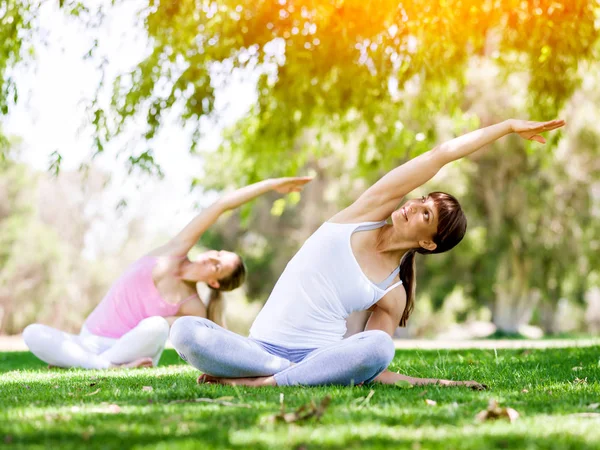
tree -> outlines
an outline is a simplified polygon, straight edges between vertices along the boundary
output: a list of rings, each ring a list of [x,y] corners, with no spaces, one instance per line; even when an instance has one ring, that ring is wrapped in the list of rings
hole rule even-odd
[[[593,0],[519,0],[379,2],[357,0],[297,1],[238,0],[158,2],[151,0],[141,13],[150,41],[150,52],[131,72],[121,74],[112,85],[100,85],[97,99],[90,105],[90,118],[95,128],[95,152],[102,152],[106,143],[123,132],[131,121],[144,117],[148,127],[140,137],[148,143],[148,150],[130,155],[129,164],[157,173],[152,143],[169,110],[195,129],[190,150],[203,152],[207,171],[197,183],[219,189],[271,176],[295,174],[305,168],[341,176],[338,205],[343,207],[357,190],[401,162],[432,147],[443,135],[448,137],[506,116],[507,111],[549,119],[559,112],[581,85],[582,66],[598,56],[598,3]],[[551,212],[562,216],[559,225],[577,240],[577,246],[567,247],[552,230],[553,225],[539,208],[531,208],[540,197],[550,203],[554,185],[568,186],[574,179],[553,152],[532,153],[532,147],[510,142],[501,144],[505,160],[487,154],[465,166],[464,183],[478,194],[464,199],[475,212],[476,234],[458,251],[427,263],[430,269],[439,262],[458,261],[451,269],[464,268],[467,274],[478,268],[481,272],[461,278],[473,296],[504,312],[512,300],[524,305],[538,289],[540,302],[553,304],[557,295],[579,297],[584,285],[574,280],[576,272],[556,260],[556,254],[577,255],[581,265],[592,268],[596,253],[584,247],[585,239],[593,240],[593,197],[567,189]],[[217,91],[235,72],[261,73],[256,89],[257,102],[247,115],[225,133],[223,145],[215,153],[198,149],[201,119],[214,115]],[[494,79],[498,94],[483,112],[477,109],[478,82],[472,80],[473,65],[482,61],[494,67],[492,73],[479,72]],[[22,54],[23,34],[13,33],[0,70],[3,78]],[[569,202],[577,202],[587,213],[583,226],[574,228],[575,218],[568,214]],[[34,17],[37,5],[12,0],[6,4]],[[450,287],[446,279],[434,291],[440,300]],[[77,3],[70,3],[64,11],[76,11]],[[526,215],[517,214],[524,204],[529,209]],[[112,102],[103,107],[107,90]],[[581,136],[595,135],[588,127]],[[549,147],[556,148],[560,140],[554,139]],[[521,308],[520,318],[531,313]],[[506,98],[517,103],[506,107]],[[498,177],[485,176],[492,169]],[[562,288],[553,292],[554,282]],[[516,78],[517,90],[510,90]],[[520,164],[518,172],[510,164]]]
[[[87,259],[83,254],[85,238],[94,222],[100,219],[96,216],[86,213],[86,207],[94,203],[104,186],[105,175],[92,170],[86,175],[64,171],[57,177],[34,171],[26,165],[16,161],[16,149],[14,144],[10,153],[0,164],[0,334],[17,333],[31,322],[42,322],[69,331],[78,331],[84,318],[102,298],[115,278],[124,267],[131,256],[127,248],[122,249],[118,258],[103,254],[95,260]],[[135,246],[143,237],[142,233],[135,233],[126,244]],[[141,252],[138,248],[134,248],[136,258]]]
[[[11,69],[15,67],[21,60],[27,48],[27,41],[31,27],[31,9],[28,3],[24,3],[18,0],[0,0],[0,42],[2,42],[2,46],[0,46],[0,116],[7,115],[11,102],[17,103],[18,97],[17,91],[15,83],[10,74]],[[8,147],[8,142],[4,136],[0,132],[0,159],[4,158],[4,152]]]
[[[20,100],[16,81],[14,77],[14,70],[23,63],[31,63],[35,55],[35,42],[44,40],[40,33],[38,18],[40,8],[45,2],[37,0],[0,0],[0,117],[7,115],[12,106]],[[67,15],[80,17],[86,20],[90,25],[102,17],[102,8],[89,10],[79,0],[55,0],[55,2],[62,10]],[[0,159],[5,157],[3,150],[8,149],[8,139],[0,132]]]
[[[435,141],[435,128],[430,118],[440,111],[459,118],[469,58],[484,54],[499,62],[504,74],[524,68],[529,77],[528,109],[537,116],[553,116],[579,84],[577,64],[591,58],[599,35],[595,23],[596,1],[507,0],[478,2],[445,0],[400,2],[388,0],[374,3],[357,0],[313,1],[186,1],[149,3],[143,14],[152,52],[130,72],[120,75],[113,86],[111,108],[105,111],[97,101],[92,113],[99,152],[108,140],[119,134],[134,117],[146,116],[147,127],[142,137],[150,142],[161,126],[164,114],[178,105],[182,122],[196,126],[191,148],[195,151],[201,131],[200,119],[213,113],[216,88],[239,68],[262,72],[257,88],[257,103],[247,116],[229,132],[221,149],[209,157],[209,172],[226,173],[226,178],[238,184],[277,174],[293,174],[311,158],[328,153],[326,133],[346,138],[358,127],[366,127],[355,173],[372,178],[396,164],[400,158],[424,151]],[[154,164],[152,148],[132,157],[131,162],[150,169]],[[316,130],[315,139],[299,143],[298,139],[309,129]],[[215,186],[222,187],[222,178],[210,180]]]
[[[564,136],[555,148],[526,142],[515,137],[504,139],[474,155],[463,164],[463,173],[469,174],[463,181],[453,173],[451,184],[460,189],[466,180],[465,195],[460,197],[469,218],[469,230],[463,244],[437,260],[428,259],[422,280],[438,308],[455,283],[464,287],[468,296],[491,309],[494,322],[501,331],[516,333],[520,325],[528,324],[536,308],[540,313],[542,327],[549,332],[560,331],[561,319],[557,314],[559,301],[564,299],[574,304],[582,304],[586,292],[597,284],[597,249],[599,245],[598,210],[600,199],[593,191],[600,179],[597,150],[600,139],[594,125],[598,119],[594,106],[598,100],[597,80],[598,65],[579,69],[587,81],[566,104],[564,113],[570,120]],[[494,78],[480,75],[494,72],[488,64],[475,63],[469,86],[468,109],[486,124],[510,115],[519,115],[519,94],[513,91],[524,91],[525,75],[514,72],[510,87],[500,85]]]

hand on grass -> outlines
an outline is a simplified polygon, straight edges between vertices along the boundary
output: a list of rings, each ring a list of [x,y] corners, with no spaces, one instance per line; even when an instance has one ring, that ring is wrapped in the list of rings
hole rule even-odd
[[[470,388],[470,389],[479,391],[488,389],[487,385],[475,381],[469,380],[471,381],[458,381],[444,380],[440,380],[439,384],[443,386],[464,386]]]

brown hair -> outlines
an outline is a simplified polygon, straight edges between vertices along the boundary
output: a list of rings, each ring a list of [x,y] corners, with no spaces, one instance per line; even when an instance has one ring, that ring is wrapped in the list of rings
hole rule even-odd
[[[246,276],[246,268],[241,257],[238,256],[240,262],[230,275],[224,278],[219,280],[219,288],[217,289],[210,287],[210,292],[207,309],[207,318],[212,321],[220,325],[224,326],[223,312],[224,314],[224,303],[222,293],[224,291],[230,291],[235,289],[242,285]]]
[[[456,198],[446,193],[440,192],[433,192],[428,195],[433,199],[438,215],[438,225],[436,233],[432,241],[438,246],[432,251],[421,248],[410,249],[402,258],[400,264],[400,272],[399,274],[407,294],[406,306],[399,325],[402,327],[406,327],[406,322],[414,308],[414,301],[416,286],[416,278],[415,253],[426,254],[442,253],[451,249],[459,243],[463,238],[465,234],[467,226],[467,219],[459,203]]]

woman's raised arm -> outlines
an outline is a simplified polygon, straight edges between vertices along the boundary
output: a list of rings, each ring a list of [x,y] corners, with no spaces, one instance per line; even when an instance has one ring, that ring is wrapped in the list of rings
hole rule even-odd
[[[234,209],[270,191],[275,191],[281,193],[299,192],[305,185],[312,180],[312,177],[285,177],[287,178],[268,179],[236,190],[223,196],[210,206],[204,210],[193,219],[173,238],[168,243],[152,252],[151,254],[158,255],[185,256],[198,240],[205,231],[216,222],[220,215],[229,210]]]
[[[544,139],[539,133],[552,130],[561,127],[566,123],[562,120],[555,120],[547,122],[536,122],[511,119],[500,123],[471,132],[446,142],[390,171],[360,196],[354,203],[331,219],[334,222],[345,222],[378,221],[387,219],[397,207],[403,197],[429,180],[445,165],[470,154],[506,135],[515,132],[525,139],[545,143]]]

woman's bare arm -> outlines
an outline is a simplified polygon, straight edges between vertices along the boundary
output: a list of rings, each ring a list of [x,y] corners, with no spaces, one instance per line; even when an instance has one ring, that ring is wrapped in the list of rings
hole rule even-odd
[[[380,330],[384,331],[393,337],[395,331],[403,314],[406,303],[406,291],[401,287],[394,290],[389,293],[377,303],[367,323],[365,330]],[[387,369],[373,381],[385,384],[395,384],[401,381],[406,381],[413,385],[427,385],[432,384],[446,386],[466,386],[477,390],[484,389],[485,386],[475,381],[457,381],[433,378],[422,378],[412,377],[391,371]]]
[[[195,316],[205,318],[207,318],[207,308],[199,297],[196,297],[189,300],[182,304],[179,310],[175,316],[166,317],[166,319],[171,326],[175,320],[176,320],[180,317],[187,316]]]
[[[282,178],[265,180],[236,190],[225,195],[199,214],[191,221],[174,237],[165,245],[154,250],[151,254],[157,256],[185,256],[207,229],[214,224],[223,213],[238,207],[270,191],[274,191],[282,193],[298,192],[303,188],[305,184],[311,181],[312,177],[295,177],[293,178]]]
[[[433,178],[444,165],[464,157],[472,153],[510,133],[516,133],[525,139],[545,143],[544,139],[539,133],[552,130],[561,127],[566,123],[562,120],[557,120],[546,122],[537,122],[512,119],[471,132],[446,142],[390,171],[366,191],[350,206],[333,217],[331,221],[341,223],[368,221],[378,221],[387,219],[406,195]]]

